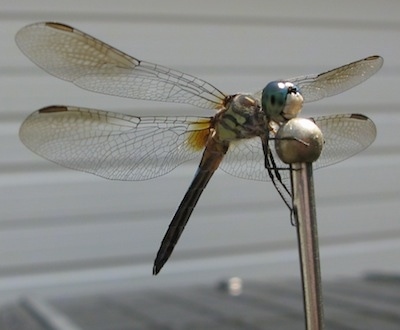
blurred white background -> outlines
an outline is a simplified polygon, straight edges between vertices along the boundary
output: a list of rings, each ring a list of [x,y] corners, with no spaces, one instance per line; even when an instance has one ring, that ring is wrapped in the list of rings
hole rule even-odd
[[[94,290],[119,287],[141,288],[214,282],[222,277],[235,275],[244,278],[270,279],[299,277],[299,271],[295,229],[290,224],[289,213],[270,183],[254,182],[233,178],[220,171],[213,178],[202,197],[171,259],[157,278],[151,275],[152,263],[164,233],[195,172],[196,162],[185,164],[166,176],[145,182],[112,182],[91,175],[62,168],[35,155],[23,146],[18,137],[18,129],[25,117],[35,110],[52,104],[76,105],[138,115],[213,115],[207,111],[188,106],[139,101],[91,93],[47,74],[30,62],[19,50],[14,41],[15,33],[25,25],[40,21],[57,21],[69,24],[94,36],[135,57],[167,66],[200,77],[227,93],[260,90],[271,80],[325,71],[370,55],[379,54],[386,59],[382,70],[365,83],[343,94],[305,106],[303,116],[345,113],[364,113],[377,124],[378,134],[376,142],[361,154],[340,164],[315,172],[315,179],[323,279],[359,275],[367,271],[400,272],[400,222],[400,154],[399,131],[400,23],[398,16],[400,5],[399,1],[282,1],[269,3],[265,1],[144,1],[19,1],[3,0],[0,13],[0,38],[2,54],[0,60],[0,297],[5,298],[24,292],[69,290]]]

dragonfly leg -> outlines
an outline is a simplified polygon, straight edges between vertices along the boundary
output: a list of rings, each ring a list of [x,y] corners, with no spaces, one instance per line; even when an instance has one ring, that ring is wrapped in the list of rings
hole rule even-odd
[[[292,213],[292,195],[289,189],[282,180],[281,176],[277,168],[273,157],[271,153],[266,157],[265,158],[265,166],[268,172],[270,178],[275,188],[281,197],[285,204],[289,209]]]
[[[269,146],[269,137],[262,139],[263,150],[265,157],[264,159],[265,163],[265,167],[272,182],[275,188],[292,214],[292,195],[290,190],[283,181],[281,176],[279,172],[282,169],[277,167],[275,160]],[[286,170],[290,170],[289,168],[285,169]]]

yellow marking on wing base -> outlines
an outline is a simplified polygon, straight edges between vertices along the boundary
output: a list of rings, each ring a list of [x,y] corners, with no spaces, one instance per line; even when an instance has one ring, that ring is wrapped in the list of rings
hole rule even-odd
[[[210,120],[206,120],[202,122],[195,122],[190,125],[190,133],[188,137],[187,142],[188,146],[194,150],[198,151],[204,149],[205,146],[207,142],[210,132]]]

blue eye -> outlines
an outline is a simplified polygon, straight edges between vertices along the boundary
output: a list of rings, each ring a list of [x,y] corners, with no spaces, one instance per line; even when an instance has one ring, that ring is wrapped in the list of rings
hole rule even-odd
[[[262,108],[267,117],[279,121],[283,120],[280,118],[284,117],[283,113],[287,104],[288,95],[292,94],[297,95],[299,89],[295,85],[290,82],[274,81],[268,83],[264,89],[263,89],[261,102],[262,104]]]

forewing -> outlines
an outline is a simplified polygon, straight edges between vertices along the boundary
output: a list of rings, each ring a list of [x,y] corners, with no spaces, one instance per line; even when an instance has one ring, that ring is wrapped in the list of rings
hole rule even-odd
[[[379,56],[375,55],[351,63],[320,74],[314,74],[291,78],[282,80],[291,82],[298,86],[305,102],[312,102],[341,93],[358,85],[368,79],[378,71],[383,66],[383,58]],[[262,90],[255,92],[253,96],[261,102]]]
[[[124,53],[72,27],[59,23],[42,22],[26,26],[19,31],[16,36],[16,42],[22,52],[36,64],[49,73],[57,77],[71,82],[85,89],[101,93],[139,99],[184,103],[208,109],[218,109],[222,107],[225,95],[209,83],[190,75],[158,65],[139,60]]]
[[[123,180],[146,180],[166,174],[182,163],[195,157],[200,154],[206,142],[209,132],[210,118],[190,117],[137,117],[92,109],[61,106],[51,106],[35,112],[26,119],[20,129],[20,138],[25,145],[34,152],[47,159],[63,166],[77,170],[91,173],[108,179]]]
[[[299,87],[305,102],[310,102],[319,100],[323,98],[335,95],[341,93],[358,85],[368,79],[378,71],[383,66],[383,58],[379,56],[371,56],[348,64],[320,74],[310,75],[286,79]]]

